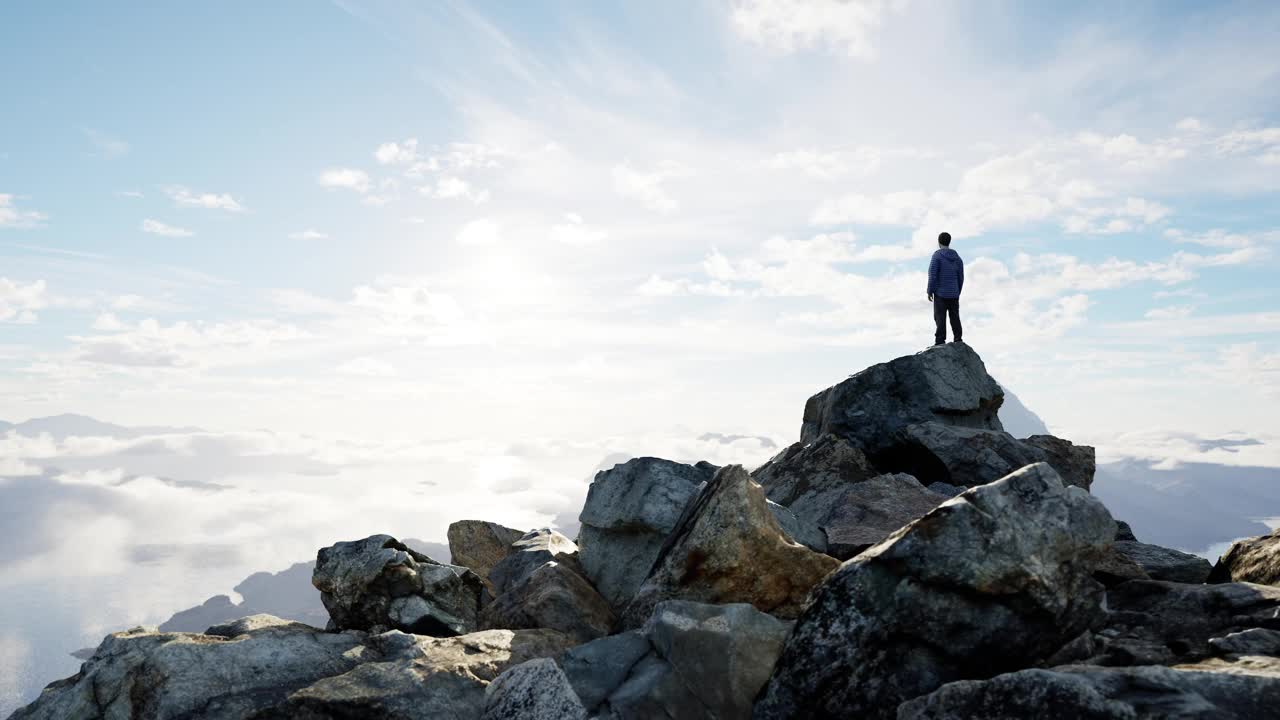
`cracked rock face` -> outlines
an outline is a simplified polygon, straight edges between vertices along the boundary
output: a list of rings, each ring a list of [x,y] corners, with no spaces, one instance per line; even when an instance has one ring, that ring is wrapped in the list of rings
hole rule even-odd
[[[451,558],[453,564],[469,568],[483,579],[488,579],[489,573],[510,551],[512,545],[525,534],[521,531],[506,527],[496,523],[478,520],[462,520],[450,524],[447,535]]]
[[[1004,398],[1003,390],[988,373],[980,357],[965,343],[951,343],[870,367],[842,382],[811,397],[805,407],[801,436],[801,443],[812,442],[829,433],[844,438],[873,455],[886,447],[894,430],[916,423],[936,422],[952,426],[998,431],[1003,430],[997,415]]]
[[[554,561],[549,561],[536,569],[487,606],[481,613],[481,625],[485,628],[548,628],[563,632],[577,642],[582,643],[607,635],[617,620],[608,604],[583,577],[568,564]]]
[[[796,618],[810,590],[839,565],[837,560],[789,540],[769,510],[762,488],[754,482],[741,466],[734,465],[720,469],[691,506],[672,533],[649,574],[622,616],[624,627],[636,627],[646,621],[659,601],[677,599],[711,603],[748,603],[759,610],[784,618]]]
[[[418,634],[445,637],[473,632],[477,627],[478,615],[487,596],[482,580],[467,568],[438,563],[387,535],[376,535],[359,541],[341,542],[319,551],[312,581],[330,615],[330,627],[339,630],[351,629],[377,633],[392,629]]]
[[[708,464],[689,465],[655,458],[637,458],[597,474],[589,489],[587,498],[579,519],[582,524],[578,540],[580,562],[588,578],[615,610],[621,610],[630,600],[648,574],[666,539],[676,525],[688,504],[697,494],[700,486],[711,479],[716,468]]]
[[[983,677],[1036,664],[1085,631],[1099,627],[1104,620],[1103,587],[1090,577],[1095,563],[1113,539],[1117,528],[1102,504],[1077,487],[1066,487],[1048,465],[1036,464],[954,498],[842,566],[817,590],[801,616],[755,710],[755,718],[893,718],[900,702],[931,692],[948,681]]]
[[[490,571],[489,578],[492,583],[495,595],[504,593],[527,577],[546,563],[551,561],[572,562],[576,564],[577,546],[563,534],[547,528],[541,528],[524,534],[510,546],[508,554]]]

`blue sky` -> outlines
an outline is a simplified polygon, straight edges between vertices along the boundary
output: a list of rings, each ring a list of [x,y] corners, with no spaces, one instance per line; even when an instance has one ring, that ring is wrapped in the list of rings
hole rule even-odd
[[[24,512],[6,529],[30,553],[7,556],[0,588],[34,606],[61,597],[60,616],[81,618],[68,642],[88,644],[120,624],[159,621],[258,570],[279,570],[333,541],[380,532],[441,541],[449,521],[472,516],[529,528],[576,514],[592,471],[634,454],[754,465],[797,438],[804,399],[868,365],[924,348],[933,333],[924,272],[938,232],[951,231],[968,270],[962,308],[969,340],[994,374],[1063,437],[1097,446],[1100,459],[1137,458],[1167,468],[1186,461],[1280,467],[1280,291],[1275,280],[1280,243],[1280,7],[1266,2],[1023,3],[904,0],[697,0],[693,2],[342,2],[22,3],[0,9],[0,421],[76,412],[125,425],[172,426],[146,435],[0,434],[0,495]],[[0,709],[54,677],[69,647],[43,641],[15,609],[0,627],[1,671]],[[168,561],[140,563],[160,541]]]

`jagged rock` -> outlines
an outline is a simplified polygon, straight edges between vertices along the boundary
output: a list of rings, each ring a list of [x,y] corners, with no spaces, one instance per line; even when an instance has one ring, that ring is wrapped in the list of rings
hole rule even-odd
[[[664,600],[681,599],[715,603],[748,603],[762,611],[786,618],[796,617],[809,591],[839,564],[836,560],[788,540],[768,509],[764,493],[741,466],[735,465],[720,469],[689,508],[663,548],[650,573],[621,617],[624,627],[637,627],[650,616],[656,604]]]
[[[1261,628],[1252,628],[1244,631],[1232,633],[1222,637],[1212,638],[1208,641],[1212,650],[1220,655],[1262,655],[1280,657],[1280,631]]]
[[[1169,664],[1198,661],[1212,656],[1211,639],[1254,628],[1280,630],[1280,588],[1244,583],[1197,585],[1150,580],[1136,580],[1123,583],[1107,591],[1108,614],[1105,626],[1094,634],[1094,648],[1073,660],[1098,665],[1122,665]]]
[[[1151,579],[1145,570],[1133,560],[1117,551],[1114,546],[1106,551],[1095,566],[1094,577],[1108,588],[1130,580],[1142,580]]]
[[[710,605],[680,601],[661,602],[643,629],[603,638],[570,650],[560,660],[568,679],[591,716],[616,720],[647,720],[654,718],[731,720],[750,717],[751,702],[768,677],[784,641],[789,625],[746,604]]]
[[[869,367],[846,380],[811,397],[805,407],[800,442],[809,444],[829,432],[844,438],[873,456],[891,444],[891,434],[913,423],[938,422],[947,425],[997,431],[1003,430],[997,415],[1004,398],[1003,390],[987,372],[981,358],[967,344],[953,343]]]
[[[788,538],[817,552],[827,553],[827,536],[819,526],[805,519],[800,518],[788,508],[767,499],[767,507],[785,534]]]
[[[966,720],[970,718],[1011,718],[1034,717],[1076,718],[1082,720],[1155,720],[1225,718],[1247,719],[1273,717],[1280,702],[1280,661],[1269,659],[1260,661],[1210,664],[1197,666],[1112,668],[1070,666],[1046,670],[1032,669],[998,676],[989,680],[953,682],[928,695],[902,704],[897,713],[898,720]]]
[[[231,639],[271,627],[283,627],[295,624],[291,621],[266,614],[256,614],[225,623],[215,624],[204,631],[204,635],[221,637]]]
[[[560,658],[560,662],[576,694],[582,701],[585,707],[593,711],[603,704],[610,694],[621,686],[636,665],[653,651],[644,630],[632,630],[586,643],[570,649]]]
[[[1120,541],[1137,541],[1137,539],[1133,532],[1131,527],[1127,522],[1121,521],[1117,521],[1117,531],[1115,540]]]
[[[553,659],[541,658],[511,667],[494,679],[485,690],[485,710],[482,720],[581,720],[586,717],[586,711],[563,672]]]
[[[624,607],[648,574],[667,536],[675,526],[688,503],[697,493],[700,485],[711,478],[715,468],[707,463],[688,465],[655,458],[637,458],[597,474],[590,486],[585,504],[579,518],[582,525],[578,540],[580,562],[589,579],[616,611]]]
[[[489,573],[509,552],[512,545],[525,534],[521,531],[506,527],[496,523],[478,520],[462,520],[450,524],[447,535],[452,564],[463,566],[470,569],[483,579],[488,579]]]
[[[1074,444],[1067,440],[1046,434],[1025,437],[1021,442],[1039,449],[1044,453],[1045,459],[1059,474],[1066,484],[1079,486],[1086,490],[1090,490],[1096,470],[1096,452],[1093,447]]]
[[[252,720],[312,720],[344,718],[393,718],[397,720],[474,720],[484,713],[486,686],[508,668],[538,658],[555,657],[573,643],[563,635],[552,630],[491,630],[450,638],[415,637],[393,632],[368,639],[378,656],[343,674],[325,678],[290,694],[286,700],[251,716]]]
[[[763,487],[769,499],[787,507],[799,516],[813,520],[822,515],[830,504],[829,497],[850,485],[867,480],[879,474],[860,449],[846,440],[835,435],[826,434],[809,443],[794,443],[752,473],[752,478]]]
[[[452,636],[474,631],[486,592],[480,577],[466,568],[438,563],[387,535],[376,535],[359,541],[341,542],[319,550],[313,581],[330,616],[332,629],[354,629],[377,633],[391,629],[432,636]]]
[[[927,485],[927,489],[933,492],[949,497],[953,497],[962,494],[967,488],[963,486],[954,485],[947,483],[935,481]]]
[[[902,527],[931,511],[950,497],[926,489],[913,477],[904,473],[880,476],[845,488],[821,521],[827,540],[827,553],[845,561],[881,541]]]
[[[1280,528],[1270,534],[1236,541],[1218,561],[1213,569],[1208,581],[1217,583],[1226,582],[1247,582],[1280,586]]]
[[[1029,464],[1045,461],[1045,454],[1039,449],[1022,443],[1006,432],[951,426],[935,422],[910,425],[894,433],[884,447],[873,459],[878,466],[896,472],[909,473],[924,483],[941,482],[969,487],[986,484]]]
[[[309,626],[260,617],[243,620],[239,628],[225,628],[221,636],[150,631],[140,628],[108,635],[76,675],[50,684],[36,701],[12,715],[14,720],[105,720],[109,718],[164,718],[197,717],[213,720],[237,720],[283,701],[289,694],[320,679],[345,673],[361,663],[367,649],[363,633],[326,633]]]
[[[1199,556],[1159,546],[1132,541],[1116,541],[1113,546],[1117,552],[1140,566],[1151,579],[1194,584],[1204,583],[1209,577],[1212,567],[1207,560]]]
[[[609,605],[580,574],[564,563],[549,561],[530,573],[482,610],[480,621],[482,628],[549,628],[563,632],[579,644],[608,634],[616,622],[616,618]]]
[[[948,681],[990,676],[1036,664],[1082,633],[1100,626],[1105,617],[1102,586],[1091,578],[1092,567],[1115,535],[1115,525],[1101,503],[1079,488],[1065,486],[1048,464],[1036,464],[950,500],[880,544],[844,564],[816,590],[791,635],[754,713],[758,720],[777,718],[890,718],[902,701],[931,692]]]
[[[555,560],[574,562],[576,565],[576,560],[569,560],[567,556],[576,556],[577,546],[565,536],[556,531],[546,528],[541,528],[525,534],[512,544],[506,557],[491,569],[489,579],[493,585],[495,596],[504,593],[547,562]]]

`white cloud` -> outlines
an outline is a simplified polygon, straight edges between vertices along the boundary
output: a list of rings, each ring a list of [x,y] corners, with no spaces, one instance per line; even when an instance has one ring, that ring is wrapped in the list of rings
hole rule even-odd
[[[143,220],[140,227],[143,232],[169,237],[188,237],[194,235],[194,232],[180,227],[174,226],[149,218]]]
[[[1106,158],[1127,165],[1150,169],[1187,156],[1187,150],[1171,140],[1159,141],[1152,143],[1142,142],[1133,135],[1123,134],[1112,137],[1106,137],[1090,131],[1079,135],[1077,139],[1082,145],[1096,149]]]
[[[343,188],[352,190],[361,194],[365,194],[370,190],[371,182],[368,174],[362,170],[350,168],[333,168],[324,170],[318,177],[318,182],[322,187],[331,188]]]
[[[327,234],[314,229],[307,229],[302,231],[292,233],[288,234],[290,239],[301,240],[320,240],[329,238]]]
[[[113,313],[100,313],[91,326],[93,330],[110,332],[123,330],[125,326]]]
[[[169,186],[164,189],[165,194],[172,199],[177,207],[187,207],[226,210],[232,212],[239,212],[244,210],[243,206],[233,197],[227,193],[202,193],[194,192],[183,186]]]
[[[417,150],[418,142],[416,138],[411,138],[401,143],[391,142],[381,144],[375,151],[374,155],[378,163],[382,165],[407,165],[418,159]]]
[[[38,227],[48,219],[47,215],[38,211],[22,210],[17,207],[14,202],[15,195],[0,193],[0,228],[17,228],[22,229]]]
[[[1155,320],[1171,320],[1189,317],[1194,311],[1194,306],[1188,305],[1176,305],[1154,308],[1144,314],[1144,318]]]
[[[141,199],[145,198],[145,194],[139,191],[116,191],[115,196],[133,199]]]
[[[614,188],[619,195],[640,201],[645,207],[656,212],[665,214],[673,212],[679,208],[679,202],[667,192],[663,185],[668,180],[686,177],[692,174],[690,169],[680,164],[668,161],[661,164],[652,171],[642,171],[634,169],[627,163],[615,166],[612,171]]]
[[[180,321],[166,326],[151,317],[131,326],[121,324],[118,330],[97,335],[71,337],[76,343],[76,356],[79,360],[103,365],[142,368],[180,368],[248,363],[256,360],[253,353],[275,345],[309,338],[310,334],[295,326],[272,320],[253,320],[213,323]]]
[[[865,177],[874,173],[881,165],[882,153],[879,149],[865,146],[846,150],[821,151],[810,148],[777,153],[769,162],[769,166],[775,169],[797,169],[817,179],[824,180],[835,180],[850,176]]]
[[[486,202],[490,197],[490,193],[486,190],[474,190],[469,182],[455,176],[440,176],[434,185],[425,185],[418,188],[419,193],[425,196],[440,199],[467,198],[477,205]]]
[[[876,36],[888,11],[899,8],[906,3],[878,0],[737,0],[732,15],[732,23],[736,31],[747,40],[784,52],[789,52],[812,47],[823,47],[860,59],[874,58],[876,54]]]
[[[585,224],[582,217],[575,213],[569,213],[564,216],[565,222],[553,225],[549,233],[549,237],[552,241],[572,246],[581,247],[598,244],[608,236],[605,232]]]
[[[0,322],[33,323],[37,318],[36,311],[46,307],[49,303],[45,280],[40,280],[23,284],[11,280],[5,277],[0,277]]]
[[[1253,130],[1238,130],[1226,133],[1216,139],[1214,143],[1217,152],[1223,155],[1250,155],[1263,164],[1280,164],[1280,127],[1267,127]]]
[[[502,239],[502,227],[497,221],[487,218],[481,218],[467,223],[460,229],[456,236],[456,242],[462,245],[494,245],[500,243]]]
[[[1208,129],[1204,123],[1195,117],[1186,117],[1174,125],[1177,130],[1190,133],[1197,133]]]
[[[343,363],[336,368],[337,372],[348,375],[368,377],[394,377],[397,373],[395,367],[388,362],[370,357],[359,357]]]

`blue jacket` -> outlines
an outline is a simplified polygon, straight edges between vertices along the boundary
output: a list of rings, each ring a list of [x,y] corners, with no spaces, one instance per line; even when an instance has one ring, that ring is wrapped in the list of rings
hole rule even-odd
[[[957,252],[949,248],[939,248],[932,256],[929,268],[927,293],[942,298],[960,298],[964,280],[963,262]]]

